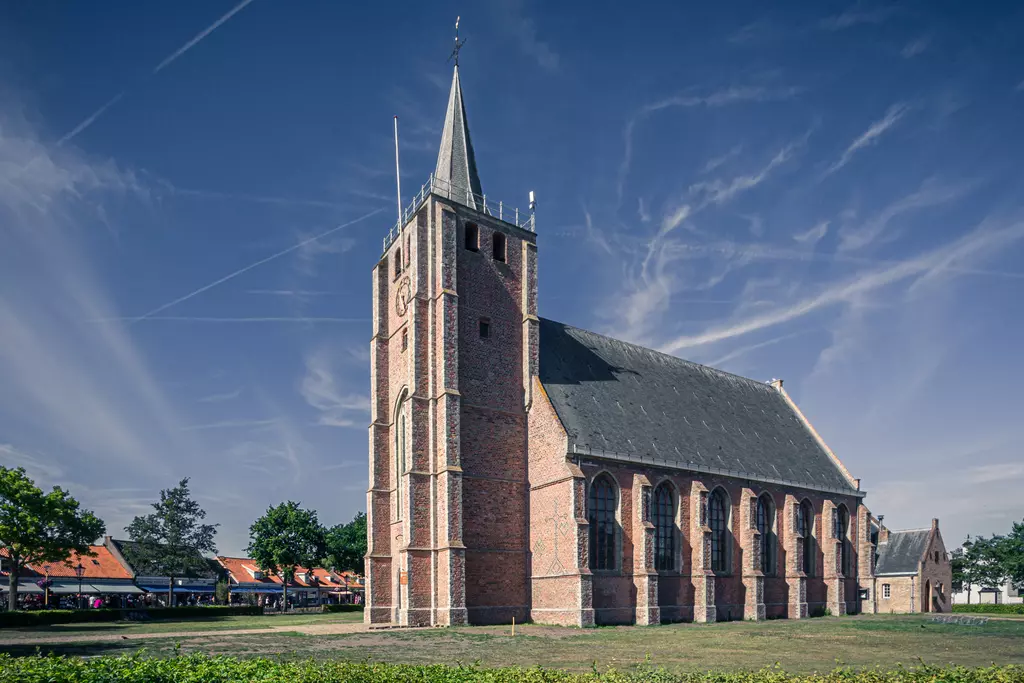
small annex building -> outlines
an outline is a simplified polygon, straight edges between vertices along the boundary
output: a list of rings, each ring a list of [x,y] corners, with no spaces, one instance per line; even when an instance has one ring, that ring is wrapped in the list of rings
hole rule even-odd
[[[877,524],[877,559],[875,569],[875,595],[877,611],[883,613],[950,612],[952,602],[952,573],[948,555],[939,530],[938,520],[934,519],[930,528],[912,530],[890,531],[881,524]]]
[[[526,211],[485,195],[470,135],[459,70],[455,65],[436,168],[383,240],[383,252],[372,273],[371,405],[365,619],[369,624],[442,625],[530,622],[575,625],[789,618],[886,610],[877,597],[876,561],[903,572],[903,544],[872,516],[859,481],[820,436],[777,379],[767,382],[738,376],[539,316],[538,233],[533,192]],[[912,586],[949,591],[948,562],[936,522],[916,556]],[[889,597],[890,609],[912,611],[921,591],[901,602]],[[888,590],[908,579],[894,573]],[[945,610],[949,599],[929,605]]]

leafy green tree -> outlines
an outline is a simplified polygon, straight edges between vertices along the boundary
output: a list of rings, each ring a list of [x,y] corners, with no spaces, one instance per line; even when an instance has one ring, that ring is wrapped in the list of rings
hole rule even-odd
[[[1002,559],[1000,550],[1003,542],[1003,537],[995,535],[991,537],[977,537],[973,539],[968,538],[963,544],[965,577],[969,582],[982,588],[998,588],[1006,582],[1007,576]]]
[[[998,550],[1001,565],[1006,576],[1016,589],[1024,588],[1024,521],[1013,523],[1010,533],[1001,540]]]
[[[965,568],[964,551],[963,547],[959,547],[952,550],[950,554],[950,562],[952,573],[952,579],[951,588],[952,592],[957,593],[963,591],[965,586],[969,586],[969,582],[966,579]],[[970,601],[970,594],[968,590],[968,604]]]
[[[50,493],[44,493],[27,475],[23,468],[12,469],[0,466],[0,546],[6,550],[9,573],[9,609],[13,612],[16,608],[20,572],[26,565],[66,561],[71,552],[90,556],[89,544],[105,534],[105,524],[91,512],[80,508],[80,503],[59,487],[54,487]]]
[[[350,523],[336,525],[327,532],[327,567],[337,572],[351,571],[362,573],[364,566],[364,557],[367,551],[367,519],[365,513],[359,512]]]
[[[283,605],[287,609],[287,584],[293,579],[297,566],[311,568],[320,565],[326,556],[326,532],[319,522],[315,511],[302,509],[296,502],[289,501],[270,508],[250,526],[250,542],[247,551],[261,570],[282,574]]]
[[[177,486],[160,492],[160,502],[151,504],[155,512],[142,516],[137,516],[125,529],[134,544],[125,548],[129,562],[138,569],[154,575],[168,576],[168,606],[174,606],[173,587],[175,578],[189,578],[204,574],[208,571],[208,563],[201,553],[216,553],[214,538],[218,524],[203,524],[207,514],[191,496],[188,485],[189,479],[184,477]]]

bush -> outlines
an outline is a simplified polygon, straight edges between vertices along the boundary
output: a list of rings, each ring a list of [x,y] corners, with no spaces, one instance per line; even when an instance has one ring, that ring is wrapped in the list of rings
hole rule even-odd
[[[323,605],[323,612],[329,613],[364,612],[364,605],[360,604],[331,604],[329,605]]]
[[[28,627],[58,624],[114,621],[123,620],[197,619],[231,616],[249,616],[262,614],[262,608],[249,606],[188,606],[184,607],[147,609],[99,609],[77,610],[46,610],[23,612],[0,612],[0,628]]]
[[[646,665],[628,673],[615,671],[580,673],[545,669],[454,667],[439,665],[420,666],[309,660],[301,662],[289,662],[259,658],[243,660],[194,654],[167,659],[146,658],[139,656],[102,656],[86,659],[52,656],[36,656],[17,659],[0,654],[0,683],[15,683],[45,681],[129,683],[139,682],[156,683],[186,681],[222,682],[233,681],[286,681],[290,683],[320,682],[371,683],[466,683],[474,681],[497,683],[844,683],[861,680],[873,683],[930,683],[937,680],[959,683],[1024,683],[1024,668],[1017,666],[994,666],[985,668],[939,667],[899,668],[887,671],[840,669],[828,673],[794,676],[774,667],[757,672],[672,674]]]
[[[999,614],[1017,614],[1024,615],[1024,604],[953,604],[951,610],[955,613],[976,613]]]

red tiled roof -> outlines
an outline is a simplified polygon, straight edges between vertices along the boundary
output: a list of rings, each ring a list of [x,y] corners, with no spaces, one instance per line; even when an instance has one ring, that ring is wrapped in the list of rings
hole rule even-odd
[[[104,545],[94,545],[89,547],[95,556],[84,555],[80,556],[73,552],[66,560],[62,561],[29,565],[27,568],[37,575],[43,575],[48,574],[52,578],[77,578],[75,567],[81,562],[84,569],[83,579],[131,579],[132,575],[114,556]]]
[[[280,585],[282,581],[279,576],[267,574],[260,580],[254,579],[250,570],[256,570],[257,564],[250,558],[237,558],[218,556],[217,560],[229,573],[236,583],[259,583]],[[329,587],[344,588],[346,584],[344,579],[322,567],[316,567],[311,570],[297,565],[295,569],[295,576],[290,585],[302,587],[316,587],[316,582],[308,580],[303,582],[299,577],[300,574],[311,574],[319,583],[321,587]],[[350,572],[346,572],[349,587],[363,587],[362,578],[355,575]]]

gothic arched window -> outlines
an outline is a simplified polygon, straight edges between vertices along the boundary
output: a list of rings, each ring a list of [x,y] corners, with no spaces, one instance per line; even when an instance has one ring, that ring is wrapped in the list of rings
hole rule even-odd
[[[664,482],[657,487],[654,493],[653,507],[655,531],[655,569],[661,571],[672,571],[676,569],[675,554],[675,498],[671,484]]]
[[[850,515],[848,510],[845,505],[840,505],[838,509],[836,536],[840,541],[841,566],[841,570],[845,576],[850,576],[852,572],[851,562],[852,558],[852,545],[849,538],[850,532]]]
[[[729,504],[722,489],[716,489],[709,498],[709,525],[711,529],[711,567],[714,572],[729,572],[729,541],[728,522]]]
[[[803,565],[802,569],[807,576],[812,576],[814,572],[814,561],[813,563],[814,545],[813,531],[814,525],[814,513],[809,501],[805,500],[799,505],[797,518],[798,526],[798,532],[802,537],[800,541],[803,547]]]
[[[759,548],[761,563],[761,568],[765,575],[774,575],[776,571],[777,538],[775,532],[775,507],[769,495],[764,493],[757,501],[756,518],[757,529],[760,535]]]
[[[616,570],[616,518],[617,498],[616,487],[610,476],[602,474],[592,481],[588,498],[588,511],[590,551],[589,565],[592,570]]]
[[[397,518],[402,519],[402,504],[401,477],[407,467],[407,447],[406,406],[407,402],[404,396],[399,401],[396,408],[394,425],[395,431],[395,484],[397,507]]]

